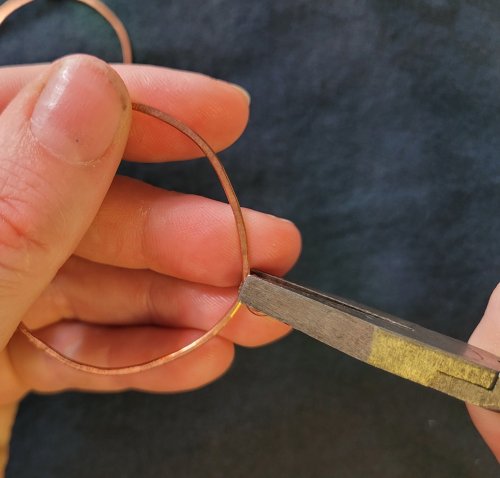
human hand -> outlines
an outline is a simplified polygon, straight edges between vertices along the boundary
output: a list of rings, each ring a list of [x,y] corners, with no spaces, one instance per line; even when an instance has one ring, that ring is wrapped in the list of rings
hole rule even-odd
[[[500,355],[500,285],[498,285],[491,295],[485,314],[469,340],[469,343],[492,353],[496,355]],[[500,413],[488,410],[472,405],[467,405],[472,420],[477,429],[492,451],[500,463]]]
[[[0,68],[0,308],[3,312],[0,327],[0,445],[7,446],[8,432],[17,401],[30,391],[55,392],[67,389],[115,391],[133,388],[153,392],[176,392],[200,387],[221,375],[233,361],[234,345],[256,346],[275,340],[289,331],[282,323],[241,310],[220,335],[187,356],[147,372],[125,376],[94,376],[66,367],[30,345],[16,329],[21,320],[66,355],[101,366],[110,367],[136,363],[177,349],[201,335],[221,317],[236,298],[240,272],[239,245],[229,206],[206,198],[166,191],[114,174],[123,154],[130,160],[148,162],[199,157],[196,147],[176,131],[151,118],[131,112],[130,99],[165,110],[197,130],[217,151],[230,145],[242,133],[248,118],[248,98],[232,85],[197,74],[137,65],[116,65],[117,75],[106,63],[81,55],[59,60],[56,64]],[[294,263],[300,251],[300,235],[290,222],[245,209],[252,267],[283,275]]]

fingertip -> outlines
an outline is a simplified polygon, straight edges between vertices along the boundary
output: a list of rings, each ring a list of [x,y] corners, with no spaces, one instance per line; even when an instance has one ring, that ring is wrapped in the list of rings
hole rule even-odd
[[[498,355],[500,350],[500,285],[497,285],[490,297],[484,314],[482,318],[469,339],[470,344],[477,346],[494,354]]]
[[[233,83],[226,83],[228,84],[232,87],[236,89],[236,90],[240,95],[246,106],[249,106],[251,103],[251,96],[249,92],[243,87],[240,85]]]
[[[276,275],[281,276],[287,273],[296,263],[300,255],[302,247],[302,240],[300,231],[294,223],[289,220],[247,209],[244,209],[244,215],[248,230],[250,244],[249,251],[251,268]]]
[[[150,66],[140,66],[140,73],[128,64],[116,67],[127,83],[133,101],[146,104],[172,115],[195,131],[206,140],[215,151],[220,151],[230,146],[240,137],[246,126],[249,115],[249,98],[238,86],[197,73]],[[188,159],[201,156],[199,148],[181,133],[153,118],[134,111],[131,130],[125,154],[127,160],[152,162]]]

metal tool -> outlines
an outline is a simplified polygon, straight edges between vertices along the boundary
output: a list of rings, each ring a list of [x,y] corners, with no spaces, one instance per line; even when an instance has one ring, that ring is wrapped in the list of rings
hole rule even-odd
[[[363,362],[470,403],[493,410],[500,410],[500,386],[498,382],[500,367],[500,358],[486,351],[412,323],[349,301],[320,293],[264,273],[252,272],[240,287],[240,300],[250,308],[277,319],[310,336]]]

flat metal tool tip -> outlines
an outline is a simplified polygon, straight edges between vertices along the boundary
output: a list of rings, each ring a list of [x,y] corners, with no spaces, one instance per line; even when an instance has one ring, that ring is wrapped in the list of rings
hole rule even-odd
[[[494,410],[500,410],[500,387],[497,382],[500,369],[500,358],[476,347],[401,319],[337,297],[329,296],[264,273],[253,272],[246,278],[240,290],[240,300],[249,307],[273,317],[318,340],[359,360],[409,380],[440,391],[463,401]]]

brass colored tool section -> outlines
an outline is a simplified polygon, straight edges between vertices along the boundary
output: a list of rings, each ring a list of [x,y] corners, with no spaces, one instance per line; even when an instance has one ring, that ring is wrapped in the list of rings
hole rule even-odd
[[[403,320],[346,300],[325,295],[264,273],[251,273],[240,288],[240,300],[250,307],[284,322],[314,338],[353,357],[369,364],[425,386],[433,388],[464,401],[495,410],[500,410],[500,388],[497,384],[500,367],[500,358],[478,348]]]
[[[459,356],[452,355],[443,350],[436,349],[425,344],[410,340],[379,329],[374,332],[370,355],[367,360],[369,364],[415,382],[438,390],[465,401],[485,407],[492,408],[500,407],[500,396],[497,397],[498,402],[491,403],[492,393],[497,381],[498,373],[494,370],[464,360]]]

